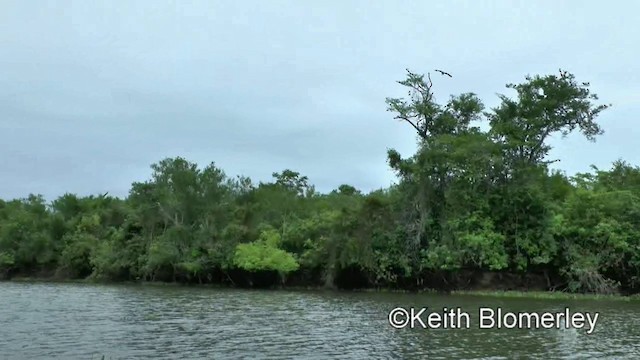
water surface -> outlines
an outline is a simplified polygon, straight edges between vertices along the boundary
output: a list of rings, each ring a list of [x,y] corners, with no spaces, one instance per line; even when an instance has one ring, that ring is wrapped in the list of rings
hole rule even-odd
[[[0,359],[11,359],[110,359],[333,359],[586,359],[595,358],[640,359],[640,302],[577,300],[540,300],[418,294],[246,290],[164,286],[16,283],[0,282]],[[572,311],[600,312],[596,330],[591,336],[578,329],[524,329],[480,330],[477,325],[477,308],[485,306],[512,311],[542,312],[559,311],[568,306]],[[389,310],[398,307],[460,307],[472,315],[470,329],[394,329],[387,322]]]

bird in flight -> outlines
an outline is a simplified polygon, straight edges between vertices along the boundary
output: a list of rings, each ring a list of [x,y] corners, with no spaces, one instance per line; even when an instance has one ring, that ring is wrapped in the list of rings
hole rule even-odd
[[[452,78],[452,75],[447,72],[441,70],[435,69],[434,71],[441,73],[443,75],[444,75],[448,76]]]

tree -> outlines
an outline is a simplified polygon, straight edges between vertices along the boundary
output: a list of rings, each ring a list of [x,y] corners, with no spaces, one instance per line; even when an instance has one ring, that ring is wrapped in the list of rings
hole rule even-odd
[[[560,70],[560,75],[554,75],[526,77],[526,82],[519,84],[508,84],[507,87],[516,91],[517,95],[516,99],[511,99],[504,95],[499,95],[501,103],[489,116],[491,127],[491,133],[498,142],[502,144],[507,157],[513,166],[517,164],[537,164],[542,162],[551,148],[546,142],[550,136],[556,133],[560,133],[565,136],[577,129],[592,141],[604,132],[600,126],[595,120],[602,111],[606,109],[611,105],[596,105],[593,101],[599,99],[596,94],[591,93],[588,82],[578,83],[573,74]]]
[[[365,193],[346,183],[328,193],[317,193],[307,177],[290,169],[273,173],[273,181],[255,184],[247,177],[228,178],[213,162],[204,167],[180,157],[164,159],[152,165],[149,180],[133,183],[127,198],[121,199],[104,194],[93,196],[65,194],[48,204],[41,195],[0,202],[0,277],[55,275],[67,278],[90,278],[108,280],[147,280],[259,286],[287,284],[339,287],[464,288],[489,272],[508,273],[526,285],[530,279],[546,278],[546,288],[581,292],[640,292],[640,169],[620,160],[609,170],[596,169],[571,177],[548,168],[549,137],[579,131],[592,141],[603,132],[596,119],[609,105],[598,105],[587,83],[578,83],[572,74],[526,76],[524,83],[506,85],[516,93],[512,98],[500,94],[497,108],[486,110],[478,97],[469,91],[438,102],[431,77],[408,72],[406,78],[398,83],[408,90],[408,98],[387,98],[388,111],[417,134],[417,151],[406,158],[390,148],[387,161],[397,175],[397,184]]]

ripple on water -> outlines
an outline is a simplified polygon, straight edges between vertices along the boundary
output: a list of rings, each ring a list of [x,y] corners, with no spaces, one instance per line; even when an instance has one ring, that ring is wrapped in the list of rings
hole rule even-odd
[[[640,317],[640,305],[629,302],[575,302],[568,305],[561,302],[500,299],[491,304],[487,298],[399,294],[349,293],[224,290],[197,288],[149,286],[106,286],[96,285],[0,283],[0,358],[15,359],[98,359],[102,356],[117,359],[207,359],[242,358],[271,359],[303,358],[308,359],[393,359],[416,358],[443,359],[510,359],[525,355],[534,358],[621,358],[636,359],[640,353],[640,330],[635,325]],[[567,305],[576,310],[601,312],[596,333],[590,336],[575,330],[478,330],[473,318],[474,310],[479,306],[501,306],[517,311],[555,311]],[[386,323],[387,312],[397,306],[462,307],[472,314],[472,329],[452,330],[395,330]]]

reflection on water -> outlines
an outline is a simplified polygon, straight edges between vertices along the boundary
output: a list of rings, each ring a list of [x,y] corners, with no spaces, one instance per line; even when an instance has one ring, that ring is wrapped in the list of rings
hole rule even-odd
[[[0,283],[0,359],[98,359],[102,357],[117,359],[221,359],[232,358],[281,359],[294,358],[317,359],[337,358],[352,359],[490,359],[543,358],[547,359],[640,358],[640,330],[636,325],[640,317],[640,303],[612,301],[561,301],[405,294],[347,293],[312,291],[262,291],[154,286]],[[387,322],[387,313],[396,306],[441,308],[461,307],[473,315],[480,306],[501,307],[506,310],[534,312],[561,311],[567,306],[573,311],[600,312],[595,334],[586,335],[584,330],[569,329],[535,330],[479,330],[473,321],[470,329],[393,329]]]

